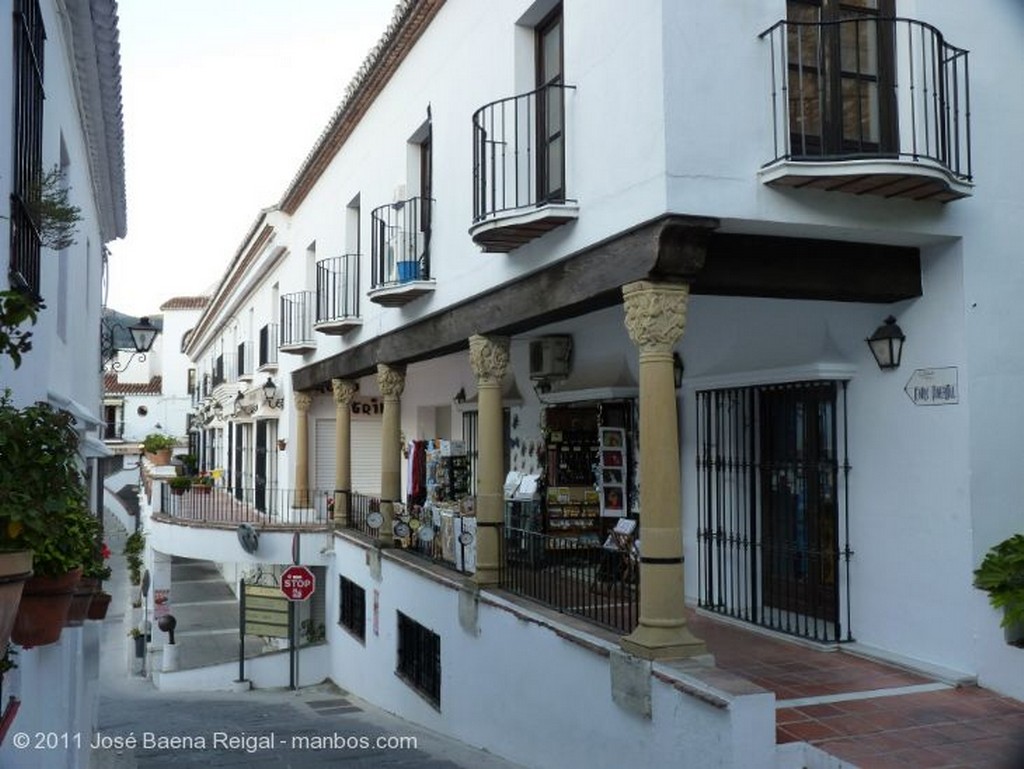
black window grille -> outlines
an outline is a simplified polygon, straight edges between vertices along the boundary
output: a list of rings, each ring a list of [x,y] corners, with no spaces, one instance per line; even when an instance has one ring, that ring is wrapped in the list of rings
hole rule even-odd
[[[853,641],[850,628],[849,562],[852,555],[848,540],[846,421],[846,383],[831,380],[788,383],[697,392],[698,602],[700,607],[786,633],[824,642]],[[846,626],[841,622],[841,601],[845,592]]]
[[[402,613],[397,611],[398,629],[397,673],[400,677],[437,707],[440,707],[441,676],[440,636]]]
[[[365,641],[366,625],[366,592],[364,588],[343,576],[339,576],[339,592],[340,596],[339,617],[339,623],[361,641]]]
[[[31,198],[39,194],[42,166],[44,43],[46,36],[39,6],[37,0],[15,0],[13,16],[13,158],[10,205],[10,257],[9,270],[14,284],[36,296],[40,290],[40,235],[38,217],[32,213]]]

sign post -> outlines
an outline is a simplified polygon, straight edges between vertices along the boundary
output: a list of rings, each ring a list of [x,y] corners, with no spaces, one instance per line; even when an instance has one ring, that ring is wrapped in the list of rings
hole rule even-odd
[[[311,570],[304,566],[298,565],[289,566],[282,574],[280,581],[280,590],[289,601],[289,614],[290,688],[294,690],[297,685],[298,661],[296,650],[295,603],[308,600],[315,591],[315,577]]]

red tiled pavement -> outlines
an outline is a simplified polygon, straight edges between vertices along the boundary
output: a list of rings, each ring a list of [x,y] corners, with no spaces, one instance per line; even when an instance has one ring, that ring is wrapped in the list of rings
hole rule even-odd
[[[946,769],[1024,769],[1024,703],[975,686],[908,692],[887,696],[872,696],[869,692],[934,683],[931,679],[879,662],[864,659],[837,649],[818,649],[753,632],[703,616],[691,615],[691,629],[706,642],[719,667],[744,677],[775,693],[778,701],[857,693],[860,698],[811,704],[783,704],[776,712],[777,742],[805,741],[862,769],[942,767]]]

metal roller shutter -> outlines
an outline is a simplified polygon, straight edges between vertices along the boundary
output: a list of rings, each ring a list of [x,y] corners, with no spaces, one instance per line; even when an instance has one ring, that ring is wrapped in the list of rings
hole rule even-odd
[[[352,459],[352,478],[354,491],[370,496],[380,496],[380,477],[381,437],[380,420],[361,420],[353,419],[351,425]],[[315,427],[315,489],[327,491],[333,490],[335,481],[335,419],[317,419]]]

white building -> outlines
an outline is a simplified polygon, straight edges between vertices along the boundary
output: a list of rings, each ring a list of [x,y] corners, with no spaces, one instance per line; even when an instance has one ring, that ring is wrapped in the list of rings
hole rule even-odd
[[[6,235],[0,241],[0,259],[6,266],[0,275],[0,289],[15,288],[40,296],[46,304],[32,329],[32,347],[16,370],[6,356],[0,356],[0,384],[11,389],[18,405],[43,400],[74,413],[81,431],[83,460],[88,464],[93,509],[99,510],[100,481],[94,458],[106,453],[96,429],[102,425],[99,336],[106,243],[125,234],[125,200],[119,52],[116,9],[114,0],[67,3],[50,0],[3,0],[0,6],[0,61],[7,62],[0,82],[0,191],[9,205],[4,212]],[[91,622],[82,627],[66,628],[59,643],[19,652],[17,669],[4,677],[4,694],[18,697],[22,702],[12,731],[90,734],[95,714],[100,634]],[[35,173],[58,168],[70,202],[81,210],[73,241],[59,250],[49,247],[44,232],[42,245],[26,205]],[[19,767],[86,766],[87,754],[84,745],[78,750],[27,753],[11,747],[9,738],[0,748],[0,764]]]
[[[1014,340],[1016,248],[1022,237],[1019,136],[1024,92],[1005,87],[1024,62],[992,52],[1017,50],[1022,18],[1008,3],[986,2],[967,17],[953,0],[839,3],[828,0],[746,0],[730,3],[413,0],[400,4],[391,26],[280,201],[257,218],[186,346],[199,369],[203,457],[264,532],[257,554],[242,554],[229,524],[220,535],[175,526],[175,507],[151,522],[154,549],[237,564],[291,562],[274,525],[324,523],[330,497],[344,526],[324,548],[321,534],[303,539],[304,560],[326,570],[327,651],[310,663],[344,687],[406,717],[524,762],[544,766],[646,764],[717,739],[719,766],[766,766],[773,746],[771,703],[656,661],[700,652],[683,623],[683,604],[822,644],[858,643],[861,652],[947,670],[1024,698],[1024,670],[971,574],[989,547],[1020,528],[1020,475],[1012,469],[1024,417],[1007,404],[1020,383],[1020,355]],[[531,592],[512,581],[511,552],[535,535],[544,560],[552,549],[585,550],[604,541],[621,515],[639,521],[639,556],[622,555],[644,601],[620,647],[571,630],[493,591]],[[465,440],[475,481],[476,563],[473,579],[440,572],[391,544],[390,518],[411,528],[399,545],[417,544],[416,527],[449,537],[455,523],[398,507],[422,492],[401,447],[425,439]],[[512,532],[501,557],[502,482],[509,469],[542,477],[540,532]],[[905,338],[900,365],[882,369],[865,342],[891,314]],[[411,643],[431,650],[428,674],[392,673]],[[651,698],[646,721],[623,703],[624,672]],[[368,505],[360,495],[379,498],[384,524],[366,537]],[[354,397],[381,419],[372,429],[356,428]],[[258,488],[286,490],[275,512]],[[713,690],[724,711],[690,695]],[[276,384],[275,403],[261,393],[267,376]],[[503,718],[490,717],[499,690]],[[359,463],[372,455],[379,477]]]
[[[171,298],[160,305],[160,317],[151,319],[159,322],[160,332],[156,337],[150,352],[140,356],[135,350],[120,350],[107,366],[104,378],[104,437],[116,451],[119,444],[139,444],[149,433],[160,433],[177,438],[182,446],[186,444],[190,426],[188,416],[192,408],[195,373],[188,358],[183,351],[184,341],[208,301],[206,296],[183,296]]]

